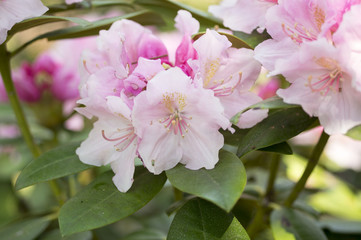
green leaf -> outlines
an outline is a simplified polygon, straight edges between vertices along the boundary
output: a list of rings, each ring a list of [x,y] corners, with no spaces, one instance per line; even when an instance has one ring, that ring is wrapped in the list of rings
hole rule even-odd
[[[237,48],[247,48],[252,49],[252,47],[247,44],[247,43],[235,36],[227,33],[219,32],[218,33],[225,36],[226,36],[228,40],[232,43],[232,47]],[[199,39],[199,38],[205,34],[205,32],[201,32],[192,36],[192,39],[195,41]]]
[[[89,231],[78,233],[74,234],[64,238],[62,238],[61,234],[59,229],[55,229],[45,234],[43,234],[39,240],[92,240],[92,233]]]
[[[245,136],[241,140],[239,144],[237,155],[242,156],[254,150],[267,147],[276,144],[283,142],[297,135],[312,125],[317,119],[309,116],[300,108],[287,108],[285,109],[280,109],[270,113],[268,117],[249,130]]]
[[[76,149],[79,145],[79,143],[71,143],[69,144],[63,145],[53,149],[43,154],[37,159],[29,163],[23,170],[19,176],[15,185],[15,188],[18,190],[36,183],[47,181],[70,175],[87,169],[91,168],[92,166],[84,164],[81,162],[75,152]]]
[[[322,228],[330,230],[331,232],[343,234],[361,234],[361,222],[359,221],[352,221],[336,219],[324,219],[319,222],[319,224]]]
[[[167,176],[172,185],[180,190],[200,197],[212,202],[228,212],[232,209],[241,195],[245,186],[247,180],[245,168],[239,158],[235,154],[222,150],[219,152],[219,160],[214,169],[208,170],[204,169],[196,170],[191,170],[186,168],[180,164],[174,168],[166,171]]]
[[[185,4],[180,3],[179,1],[165,0],[135,0],[134,3],[149,9],[155,12],[162,13],[162,16],[166,16],[173,20],[177,14],[178,10],[182,9],[186,10],[190,12],[194,18],[198,20],[203,28],[212,28],[216,25],[223,27],[222,21],[214,17],[208,13],[197,9]]]
[[[142,230],[131,234],[126,236],[127,237],[122,238],[122,240],[164,240],[166,239],[166,235],[164,233],[157,231],[153,229],[142,229]]]
[[[245,42],[250,46],[253,48],[254,48],[260,43],[270,38],[271,38],[265,30],[263,33],[258,33],[256,30],[251,33],[252,34],[248,34],[241,32],[234,31],[234,35],[239,38]]]
[[[34,239],[44,231],[49,224],[49,220],[45,218],[36,218],[32,219],[28,219],[8,225],[0,229],[0,239],[3,240],[30,240]]]
[[[198,240],[223,240],[228,239],[249,240],[249,239],[243,228],[231,213],[227,213],[211,203],[198,198],[191,200],[182,207],[175,216],[170,228],[167,239],[172,240],[197,239]],[[228,236],[233,238],[227,238]]]
[[[271,226],[272,230],[275,240],[327,240],[327,238],[314,219],[296,210],[287,208],[279,208],[281,209],[274,210],[271,214]]]
[[[288,143],[286,142],[282,142],[268,147],[258,149],[258,150],[268,152],[272,152],[279,153],[287,155],[292,155],[293,153],[292,149]]]
[[[133,187],[126,193],[119,192],[112,182],[113,172],[107,172],[103,174],[63,205],[60,211],[59,219],[60,229],[63,236],[83,231],[94,229],[113,223],[134,213],[145,205],[160,191],[166,180],[165,174],[155,175],[149,172],[143,167],[137,167],[135,173]]]
[[[251,109],[257,110],[258,109],[269,109],[267,110],[273,109],[290,108],[301,107],[298,105],[284,103],[282,99],[277,96],[275,96],[270,98],[269,98],[255,104],[243,110],[232,117],[231,122],[235,124],[237,124],[242,113],[243,113]]]
[[[99,31],[103,29],[108,29],[112,23],[118,20],[125,19],[129,19],[137,22],[143,25],[148,24],[160,24],[164,21],[156,14],[150,12],[146,10],[141,10],[136,12],[135,12],[118,17],[109,18],[96,21],[89,24],[85,26],[76,26],[57,30],[53,31],[40,35],[21,46],[17,49],[12,52],[11,55],[12,57],[21,51],[26,47],[36,41],[41,39],[56,40],[83,37],[88,36],[95,35],[99,34]]]
[[[89,22],[83,19],[75,17],[71,17],[51,16],[43,15],[43,16],[27,19],[19,23],[15,24],[11,30],[9,31],[9,35],[12,35],[18,32],[23,31],[30,28],[49,23],[57,22],[62,21],[69,21],[77,24],[81,26],[85,26],[89,24]]]
[[[224,240],[250,240],[250,239],[246,231],[243,227],[239,222],[235,216],[231,224],[221,239]]]
[[[346,135],[349,137],[350,137],[356,140],[361,140],[361,125],[360,125],[358,126],[357,126],[349,130]]]

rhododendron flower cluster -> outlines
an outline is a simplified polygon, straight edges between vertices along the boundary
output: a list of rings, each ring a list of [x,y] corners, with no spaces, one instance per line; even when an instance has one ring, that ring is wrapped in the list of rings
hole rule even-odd
[[[218,161],[218,152],[224,143],[223,135],[219,132],[219,128],[232,130],[230,120],[236,113],[262,99],[249,91],[260,71],[261,66],[253,57],[253,51],[248,49],[234,49],[226,37],[210,29],[194,43],[191,36],[199,31],[199,23],[188,12],[180,10],[176,18],[176,28],[182,33],[182,40],[176,51],[174,63],[169,60],[167,49],[163,42],[149,30],[132,21],[122,20],[114,23],[109,30],[100,32],[97,50],[84,52],[82,62],[82,82],[80,86],[81,99],[77,101],[85,106],[76,110],[90,118],[94,116],[98,118],[88,137],[76,151],[82,162],[98,166],[110,164],[115,174],[113,181],[120,191],[125,192],[131,187],[134,170],[134,158],[139,157],[150,172],[158,174],[181,163],[190,169],[213,168]],[[244,128],[253,126],[267,116],[266,110],[248,111],[241,116],[237,125]]]
[[[48,8],[44,6],[40,0],[1,0],[0,3],[0,45],[6,40],[8,30],[9,30],[17,23],[27,18],[40,16],[46,12]]]
[[[277,90],[277,94],[287,103],[300,104],[309,115],[318,117],[327,134],[345,133],[354,126],[361,124],[361,114],[359,110],[361,106],[360,69],[360,44],[361,37],[359,17],[361,13],[360,0],[335,1],[329,0],[296,0],[290,1],[280,0],[266,10],[263,15],[265,28],[272,38],[261,43],[255,49],[255,58],[261,62],[263,66],[269,70],[271,75],[282,74],[291,84],[290,88]],[[232,16],[224,15],[225,23]],[[235,28],[235,30],[249,31]],[[254,0],[253,4],[259,3]],[[249,12],[254,10],[250,7]]]

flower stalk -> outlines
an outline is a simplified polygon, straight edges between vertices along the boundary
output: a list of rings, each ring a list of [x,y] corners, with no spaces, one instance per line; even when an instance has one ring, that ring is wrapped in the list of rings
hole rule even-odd
[[[0,60],[1,58],[0,70],[8,97],[9,101],[14,112],[21,132],[24,139],[33,156],[36,158],[40,155],[40,151],[38,147],[35,142],[31,133],[18,97],[13,83],[11,75],[10,60],[10,55],[6,48],[5,43],[0,46]]]
[[[292,190],[292,191],[286,200],[285,199],[284,206],[287,207],[291,207],[293,203],[297,198],[301,192],[304,188],[307,181],[309,177],[318,163],[318,162],[326,144],[329,138],[329,135],[323,131],[317,144],[314,149],[306,167],[301,178],[300,179],[296,184]]]

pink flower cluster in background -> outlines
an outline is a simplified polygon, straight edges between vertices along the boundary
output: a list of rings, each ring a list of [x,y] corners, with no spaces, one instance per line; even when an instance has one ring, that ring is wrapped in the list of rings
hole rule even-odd
[[[97,43],[97,49],[84,52],[82,62],[82,81],[80,87],[81,99],[77,102],[85,106],[76,110],[89,118],[98,117],[89,136],[76,151],[82,162],[98,166],[110,163],[115,174],[113,181],[120,191],[125,192],[131,187],[133,180],[135,156],[141,158],[145,167],[154,174],[158,174],[181,163],[190,169],[213,168],[218,161],[218,152],[225,142],[219,128],[233,130],[229,119],[243,109],[262,99],[249,91],[259,74],[261,66],[253,57],[253,50],[232,48],[228,39],[215,31],[209,30],[194,43],[191,35],[199,31],[199,23],[188,12],[180,10],[176,18],[176,28],[182,33],[182,40],[175,53],[175,62],[170,61],[167,49],[163,42],[149,30],[134,22],[127,20],[116,21],[107,31],[100,31]],[[268,115],[264,110],[248,111],[242,115],[237,125],[242,128],[251,127]]]
[[[289,88],[277,90],[277,94],[287,103],[300,104],[309,115],[318,117],[325,131],[329,134],[345,133],[351,128],[361,123],[361,80],[360,76],[361,50],[360,46],[361,36],[361,24],[360,19],[361,9],[360,0],[335,1],[331,0],[289,0],[269,1],[251,0],[245,5],[240,1],[224,1],[222,5],[209,8],[215,15],[224,19],[226,25],[236,30],[248,32],[257,27],[265,28],[272,38],[261,43],[255,49],[255,58],[261,62],[263,66],[269,70],[271,75],[282,74],[291,84]],[[241,21],[240,17],[234,14],[236,8],[242,6],[243,11],[249,11],[250,21]],[[253,26],[245,27],[243,22],[254,22]],[[230,20],[234,25],[228,24]],[[247,5],[253,6],[247,9]]]

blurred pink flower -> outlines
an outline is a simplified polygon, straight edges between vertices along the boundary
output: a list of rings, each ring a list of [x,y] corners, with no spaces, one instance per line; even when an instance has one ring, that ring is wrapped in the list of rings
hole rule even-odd
[[[40,0],[1,0],[0,3],[0,45],[6,40],[7,36],[7,32],[17,23],[23,20],[28,18],[40,16],[46,12],[48,8],[44,6]]]
[[[211,170],[218,161],[218,151],[223,145],[223,136],[217,131],[221,126],[224,130],[230,126],[229,120],[223,114],[223,108],[219,101],[214,95],[213,91],[194,86],[191,79],[182,71],[176,67],[157,74],[148,84],[146,90],[141,93],[135,98],[132,118],[136,133],[142,140],[139,145],[139,152],[144,164],[150,172],[157,174],[174,167],[179,162],[185,164],[187,168],[195,170],[204,167]]]

